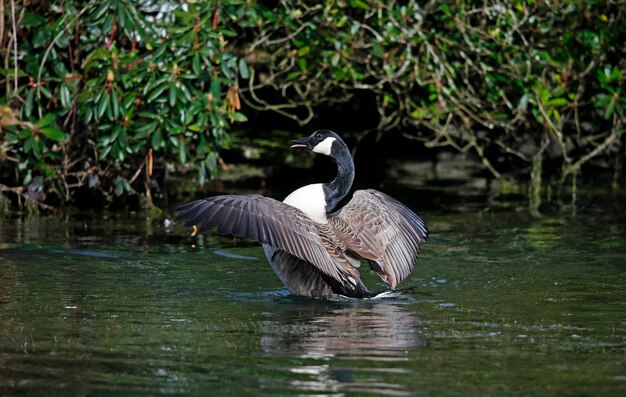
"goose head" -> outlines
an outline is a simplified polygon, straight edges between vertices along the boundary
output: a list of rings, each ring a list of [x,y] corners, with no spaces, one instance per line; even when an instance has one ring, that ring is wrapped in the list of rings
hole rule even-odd
[[[335,132],[328,130],[318,130],[309,136],[302,138],[293,140],[290,148],[305,148],[310,150],[330,157],[337,164],[337,174],[334,180],[329,183],[322,183],[326,212],[330,213],[348,193],[352,185],[355,173],[353,160],[349,148],[341,138]]]
[[[310,136],[293,140],[291,148],[306,148],[314,152],[333,157],[336,157],[339,151],[347,147],[343,141],[335,132],[327,130],[318,130],[311,134]]]

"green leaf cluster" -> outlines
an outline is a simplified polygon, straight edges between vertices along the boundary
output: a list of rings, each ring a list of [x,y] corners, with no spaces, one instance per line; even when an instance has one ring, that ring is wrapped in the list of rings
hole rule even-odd
[[[260,30],[260,48],[272,55],[263,63],[267,77],[250,83],[251,91],[275,87],[285,94],[285,104],[262,107],[283,114],[288,107],[311,109],[352,100],[364,91],[376,95],[376,109],[380,115],[378,130],[402,131],[424,141],[430,147],[449,147],[478,154],[496,176],[501,177],[493,163],[499,159],[521,161],[532,167],[535,156],[544,157],[547,143],[554,142],[558,149],[564,176],[592,158],[612,160],[624,131],[626,101],[624,97],[626,61],[624,46],[626,39],[626,8],[612,1],[568,2],[522,1],[416,1],[388,2],[362,1],[300,2],[297,7],[276,7]],[[295,111],[287,115],[304,125],[308,120]]]
[[[204,179],[217,172],[217,152],[231,144],[231,124],[247,120],[231,102],[238,100],[238,79],[249,76],[246,61],[227,48],[228,38],[235,34],[227,28],[229,22],[248,8],[245,1],[193,2],[107,0],[101,2],[72,0],[23,5],[23,16],[19,21],[18,53],[8,47],[3,49],[9,60],[1,101],[16,119],[18,123],[3,123],[3,147],[11,161],[0,164],[1,168],[15,167],[20,175],[43,174],[50,189],[63,199],[71,197],[71,186],[85,185],[91,175],[98,175],[103,189],[115,196],[130,191],[128,182],[151,150],[157,164],[193,162],[199,170],[198,175]]]
[[[17,40],[14,47],[10,28],[0,47],[5,63],[0,74],[1,137],[0,144],[0,176],[28,184],[36,176],[43,177],[47,190],[54,191],[64,200],[71,198],[72,189],[98,181],[98,187],[112,196],[133,190],[134,185],[128,183],[145,164],[194,164],[201,184],[218,172],[219,151],[232,145],[231,127],[246,120],[252,111],[272,111],[304,125],[311,121],[318,107],[357,101],[363,91],[376,97],[376,105],[366,110],[380,115],[377,130],[401,130],[425,141],[428,147],[444,146],[475,151],[498,177],[494,159],[515,156],[531,165],[544,154],[547,142],[557,142],[565,175],[592,158],[610,158],[622,136],[626,105],[624,97],[626,10],[619,2],[599,1],[548,2],[544,1],[475,2],[466,0],[385,2],[372,0],[265,2],[244,0],[194,1],[148,0],[59,1],[18,3],[16,26]]]

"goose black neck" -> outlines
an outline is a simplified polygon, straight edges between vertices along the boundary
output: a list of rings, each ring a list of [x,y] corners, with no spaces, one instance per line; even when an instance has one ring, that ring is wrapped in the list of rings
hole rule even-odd
[[[333,211],[339,203],[348,193],[352,185],[354,179],[355,173],[353,160],[350,152],[347,146],[341,140],[338,145],[333,145],[331,156],[337,165],[337,175],[334,180],[323,185],[326,202],[326,212],[329,213]]]

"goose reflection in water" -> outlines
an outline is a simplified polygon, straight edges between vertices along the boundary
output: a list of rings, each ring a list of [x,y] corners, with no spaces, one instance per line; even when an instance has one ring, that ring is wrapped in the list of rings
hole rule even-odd
[[[318,302],[312,305],[311,301],[298,305],[284,305],[276,312],[268,313],[269,319],[262,325],[261,350],[271,356],[293,357],[300,360],[298,365],[268,366],[263,368],[278,372],[280,376],[267,378],[262,381],[262,387],[269,389],[291,388],[301,392],[308,391],[331,393],[354,391],[375,393],[379,395],[412,395],[405,386],[381,381],[390,378],[380,373],[396,372],[402,374],[408,372],[403,366],[395,363],[407,361],[408,351],[427,345],[421,337],[420,321],[409,305],[395,301],[380,300],[373,302]],[[385,362],[383,366],[377,365],[363,366],[362,361]],[[332,358],[341,360],[338,366]],[[352,366],[352,360],[357,360],[358,364]]]

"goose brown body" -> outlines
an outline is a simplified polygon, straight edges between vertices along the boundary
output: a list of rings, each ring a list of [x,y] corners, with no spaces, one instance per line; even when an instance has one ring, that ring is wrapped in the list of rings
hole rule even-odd
[[[185,204],[175,209],[179,214],[177,219],[184,220],[187,226],[197,226],[200,232],[216,228],[219,234],[231,234],[252,239],[263,244],[264,252],[274,271],[291,292],[297,295],[321,297],[338,294],[354,297],[368,297],[373,295],[361,281],[359,270],[361,260],[367,260],[372,270],[393,289],[411,273],[422,244],[429,234],[424,223],[412,210],[393,198],[379,191],[371,189],[355,191],[350,201],[339,210],[333,211],[336,203],[345,196],[352,183],[354,172],[352,159],[345,143],[335,134],[329,131],[318,132],[307,138],[313,151],[316,139],[332,137],[332,151],[328,148],[328,154],[338,163],[338,177],[332,182],[323,186],[327,214],[324,219],[307,215],[307,207],[297,208],[296,202],[291,204],[260,195],[225,195],[212,197]],[[342,172],[352,174],[342,181]]]

